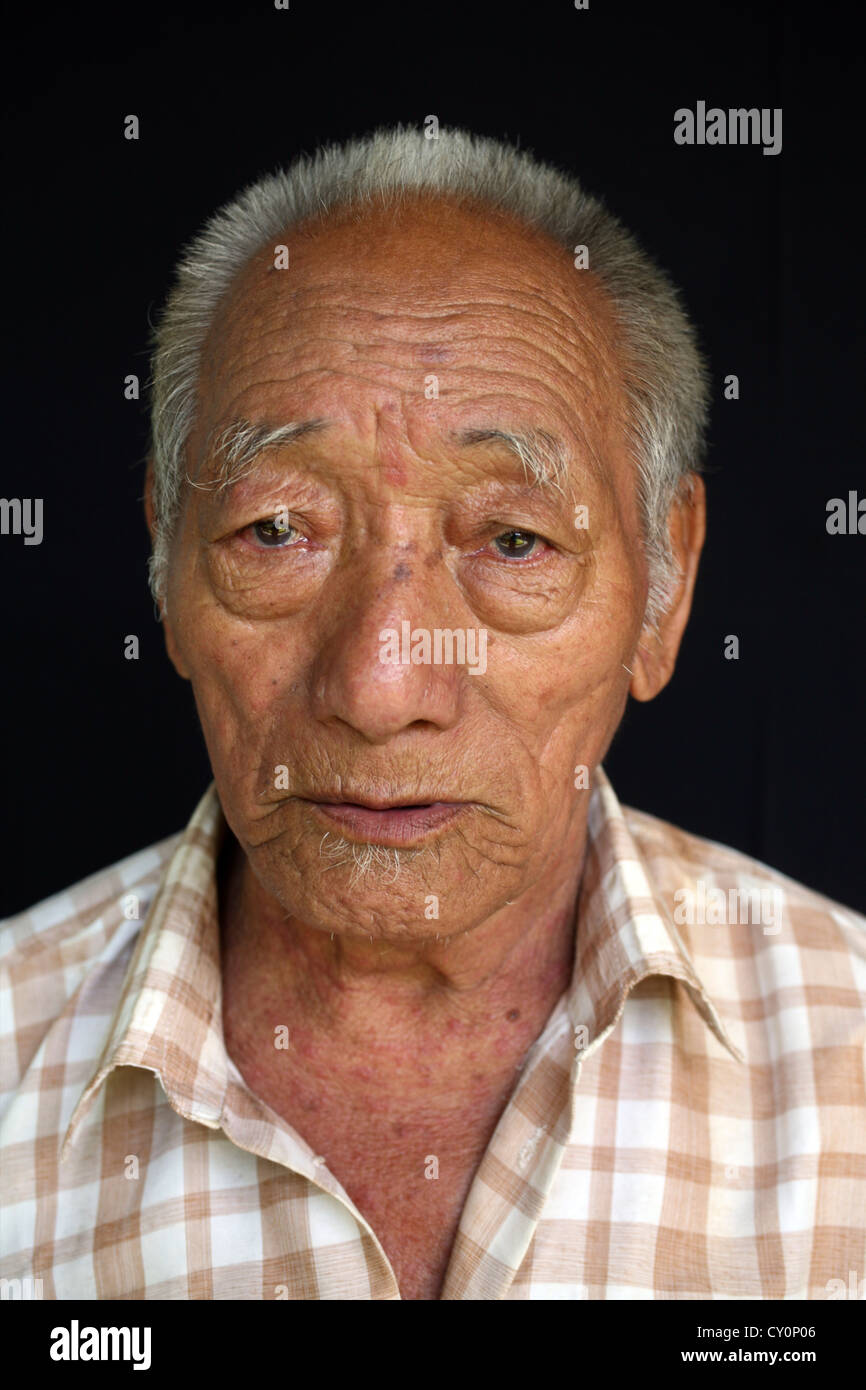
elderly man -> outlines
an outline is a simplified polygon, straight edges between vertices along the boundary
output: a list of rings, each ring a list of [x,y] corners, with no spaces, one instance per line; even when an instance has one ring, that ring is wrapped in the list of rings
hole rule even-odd
[[[42,1281],[43,1297],[213,1299],[826,1298],[851,1269],[866,1274],[866,1134],[863,1069],[866,921],[758,863],[620,805],[601,766],[629,697],[649,701],[669,681],[687,618],[705,529],[701,450],[708,392],[703,364],[675,290],[618,223],[571,179],[494,140],[393,130],[322,152],[244,191],[188,247],[157,333],[147,510],[153,541],[152,579],[172,663],[193,688],[215,778],[185,831],[43,903],[7,926],[5,1055],[3,1276]]]

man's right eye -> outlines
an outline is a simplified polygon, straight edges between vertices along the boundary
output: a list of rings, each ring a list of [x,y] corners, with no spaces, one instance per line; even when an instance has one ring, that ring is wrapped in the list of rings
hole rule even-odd
[[[261,545],[270,548],[283,548],[297,539],[300,534],[297,529],[291,526],[284,516],[279,516],[263,519],[252,524],[250,528]]]

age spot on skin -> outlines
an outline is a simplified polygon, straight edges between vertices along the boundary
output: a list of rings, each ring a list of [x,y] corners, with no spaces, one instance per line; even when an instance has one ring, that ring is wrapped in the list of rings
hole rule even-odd
[[[417,346],[416,350],[418,360],[422,363],[440,363],[450,361],[450,350],[446,347],[442,345],[434,343],[425,343]]]
[[[506,1017],[510,1021],[514,1021],[518,1020],[520,1016],[520,1012],[518,1008],[513,1008],[507,1012]]]
[[[412,571],[410,566],[401,562],[396,565],[393,574],[393,579],[398,582],[404,581],[412,577]]]

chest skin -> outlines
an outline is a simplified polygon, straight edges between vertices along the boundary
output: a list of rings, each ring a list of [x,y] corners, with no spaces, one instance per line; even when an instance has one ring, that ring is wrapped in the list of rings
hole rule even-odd
[[[329,1172],[337,1179],[377,1237],[394,1271],[402,1299],[438,1299],[464,1206],[476,1172],[519,1075],[525,1046],[519,1043],[519,1056],[493,1067],[469,1069],[461,1085],[453,1084],[446,1099],[440,1088],[430,1087],[422,1094],[404,1087],[393,1092],[383,1090],[380,1078],[354,1077],[354,1084],[317,1084],[285,1054],[278,1071],[265,1065],[236,1037],[230,1051],[249,1088],[289,1125],[323,1158]]]
[[[339,1181],[378,1238],[393,1268],[402,1299],[435,1299],[439,1297],[465,1202],[478,1167],[508,1096],[489,1101],[485,1110],[457,1118],[453,1113],[445,1117],[433,1113],[374,1126],[367,1122],[343,1124],[319,1150],[326,1159],[328,1168]],[[348,1131],[354,1134],[349,1144],[339,1138]]]

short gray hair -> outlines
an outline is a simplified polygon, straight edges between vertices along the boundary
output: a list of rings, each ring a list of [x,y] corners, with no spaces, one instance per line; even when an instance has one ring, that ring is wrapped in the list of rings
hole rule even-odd
[[[583,190],[577,179],[506,143],[460,130],[442,130],[429,139],[424,131],[400,126],[302,156],[286,169],[256,181],[215,213],[185,249],[153,338],[151,455],[154,472],[155,541],[149,569],[153,596],[164,600],[169,546],[181,505],[188,439],[194,424],[202,349],[217,308],[240,271],[258,251],[297,224],[352,204],[395,201],[413,193],[429,192],[477,201],[511,214],[569,248],[588,247],[590,268],[610,297],[629,359],[621,363],[629,407],[628,438],[637,469],[638,495],[650,581],[645,620],[653,623],[669,606],[679,575],[667,534],[667,513],[676,494],[702,466],[709,397],[707,369],[676,287],[601,202]]]

